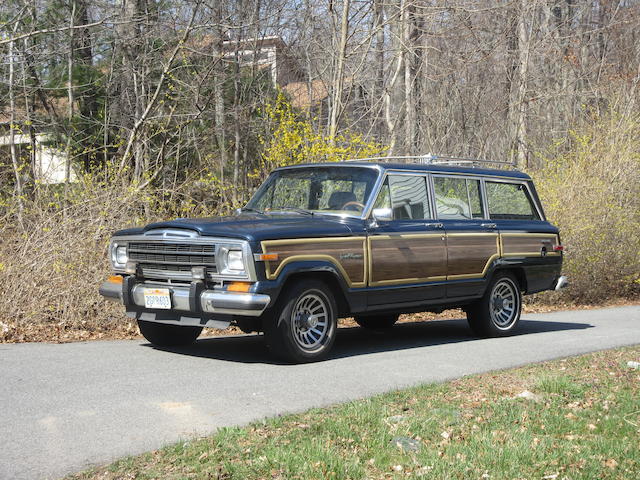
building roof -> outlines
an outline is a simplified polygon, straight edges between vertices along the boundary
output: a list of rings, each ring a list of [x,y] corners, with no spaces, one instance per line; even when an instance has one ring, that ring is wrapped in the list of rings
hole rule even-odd
[[[302,109],[308,109],[316,105],[328,97],[328,90],[326,84],[321,80],[313,80],[309,82],[305,81],[291,82],[282,87],[284,91],[288,94],[294,107]]]

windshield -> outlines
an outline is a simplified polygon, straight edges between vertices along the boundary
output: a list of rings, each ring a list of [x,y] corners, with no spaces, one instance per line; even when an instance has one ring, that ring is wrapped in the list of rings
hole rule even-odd
[[[370,196],[378,175],[376,170],[370,168],[335,166],[337,167],[307,167],[287,169],[272,173],[244,209],[265,213],[291,211],[302,213],[323,213],[356,216],[361,215]]]

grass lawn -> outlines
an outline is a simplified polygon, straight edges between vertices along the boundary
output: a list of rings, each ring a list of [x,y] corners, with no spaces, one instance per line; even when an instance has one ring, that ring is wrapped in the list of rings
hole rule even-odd
[[[640,361],[640,345],[466,378],[442,384],[433,384],[390,393],[324,409],[314,409],[302,414],[284,416],[241,427],[226,428],[209,437],[184,442],[69,477],[75,479],[382,479],[390,478],[479,479],[640,479],[640,371],[628,366],[628,361]],[[527,399],[516,397],[524,391],[532,392]]]

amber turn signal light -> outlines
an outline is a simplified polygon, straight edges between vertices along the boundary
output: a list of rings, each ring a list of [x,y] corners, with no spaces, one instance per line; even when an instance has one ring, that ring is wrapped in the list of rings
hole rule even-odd
[[[108,281],[110,283],[122,284],[123,282],[123,277],[119,275],[112,275],[114,276],[109,276]]]
[[[258,256],[258,260],[263,261],[273,261],[278,260],[278,254],[276,253],[268,253],[266,254],[259,254]]]
[[[242,282],[231,282],[227,287],[227,291],[238,292],[248,292],[250,288],[251,284],[250,283]]]

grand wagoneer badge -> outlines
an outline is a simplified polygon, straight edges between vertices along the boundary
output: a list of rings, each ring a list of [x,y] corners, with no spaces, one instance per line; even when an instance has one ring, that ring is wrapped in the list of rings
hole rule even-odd
[[[357,253],[344,253],[340,255],[340,259],[343,260],[359,260],[363,258],[363,254]]]

